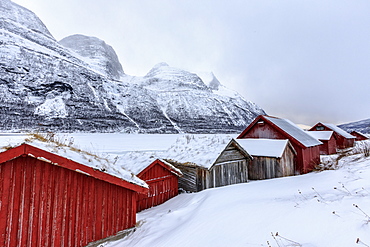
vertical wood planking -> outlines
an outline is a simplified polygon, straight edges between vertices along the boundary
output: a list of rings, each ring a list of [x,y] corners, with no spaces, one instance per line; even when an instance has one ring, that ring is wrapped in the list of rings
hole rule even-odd
[[[0,246],[12,247],[17,246],[84,246],[89,242],[106,237],[135,224],[136,202],[136,193],[130,190],[39,160],[29,157],[21,157],[0,164]]]
[[[137,210],[138,212],[145,209],[161,204],[178,194],[178,176],[174,174],[170,171],[157,163],[144,173],[139,176],[142,179],[149,185],[149,192],[145,195],[138,195],[137,204]],[[174,183],[170,182],[174,180],[176,181],[176,186],[173,186]]]

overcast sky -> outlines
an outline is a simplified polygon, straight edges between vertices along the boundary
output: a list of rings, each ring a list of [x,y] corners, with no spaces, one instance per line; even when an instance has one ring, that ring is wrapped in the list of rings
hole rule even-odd
[[[156,64],[161,62],[193,72],[200,71],[213,72],[222,84],[237,91],[247,99],[257,103],[270,115],[287,118],[296,123],[311,125],[319,121],[340,124],[370,118],[370,1],[366,0],[347,1],[335,0],[238,0],[186,0],[182,1],[162,0],[15,0],[15,2],[35,12],[57,40],[76,33],[100,38],[115,49],[126,74],[133,75],[144,75]]]

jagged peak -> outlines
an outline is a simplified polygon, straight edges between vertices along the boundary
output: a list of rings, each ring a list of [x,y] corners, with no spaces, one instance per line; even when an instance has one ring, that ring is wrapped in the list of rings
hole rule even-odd
[[[197,72],[196,74],[200,77],[205,84],[212,90],[219,90],[219,87],[222,86],[218,79],[216,77],[213,72]]]

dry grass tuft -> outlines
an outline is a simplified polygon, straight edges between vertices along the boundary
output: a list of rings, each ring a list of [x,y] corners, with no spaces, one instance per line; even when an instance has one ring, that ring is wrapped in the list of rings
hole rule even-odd
[[[35,140],[42,142],[47,143],[54,145],[58,148],[67,148],[72,151],[80,154],[88,156],[87,160],[91,161],[91,158],[98,160],[109,162],[110,161],[106,158],[101,157],[96,154],[95,153],[86,151],[81,149],[75,145],[74,146],[74,141],[73,137],[67,138],[63,136],[59,136],[54,133],[50,132],[46,132],[48,133],[31,133],[29,134],[29,138],[26,139],[26,141],[31,142]]]
[[[363,141],[361,142],[357,142],[355,146],[355,147],[343,150],[339,150],[337,154],[338,155],[333,155],[329,158],[325,160],[322,161],[320,165],[315,166],[315,171],[334,170],[339,168],[341,159],[352,156],[351,158],[353,162],[361,159],[363,157],[367,158],[370,157],[370,141]]]
[[[9,144],[10,145],[8,145],[0,148],[3,149],[6,151],[7,150],[11,150],[9,149],[15,148]]]

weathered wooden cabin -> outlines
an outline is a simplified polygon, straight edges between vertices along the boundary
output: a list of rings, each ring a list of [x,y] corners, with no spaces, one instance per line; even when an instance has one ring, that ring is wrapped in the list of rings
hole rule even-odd
[[[318,122],[320,123],[315,124],[309,131],[334,131],[335,137],[336,135],[337,148],[340,149],[345,149],[354,146],[354,142],[356,138],[357,137],[353,136],[347,132],[335,125],[334,124],[324,123]]]
[[[350,134],[356,138],[355,141],[359,141],[368,140],[369,138],[363,134],[357,131],[352,131]]]
[[[320,145],[320,154],[323,155],[329,155],[337,153],[337,147],[336,136],[333,131],[307,131],[308,135],[309,134],[323,143],[323,145]]]
[[[237,143],[253,157],[253,161],[249,163],[248,168],[248,176],[250,180],[257,180],[275,178],[295,175],[295,166],[296,152],[291,144],[288,140],[264,139],[236,139]]]
[[[293,146],[297,154],[296,163],[296,173],[306,173],[313,170],[315,166],[320,163],[320,152],[319,147],[322,143],[308,134],[292,122],[286,119],[260,115],[237,137],[238,139],[253,138],[276,139],[288,139]]]
[[[185,191],[196,192],[206,189],[234,184],[248,182],[248,163],[253,159],[235,140],[231,140],[226,144],[218,139],[206,137],[200,137],[203,138],[208,138],[208,140],[201,142],[195,142],[199,145],[194,145],[194,142],[190,142],[187,147],[184,147],[184,154],[176,155],[172,158],[165,159],[169,162],[181,170],[183,176],[179,178],[179,187]]]
[[[166,161],[172,164],[178,168],[179,169],[180,169],[183,175],[179,180],[179,189],[189,192],[197,192],[209,188],[209,183],[207,182],[209,177],[209,173],[208,169],[204,167],[191,162],[179,162],[172,159],[167,159]]]
[[[127,173],[127,178],[114,176],[36,147],[27,144],[23,144],[0,153],[0,246],[8,247],[19,246],[37,247],[42,246],[85,246],[89,243],[106,237],[128,228],[134,227],[136,222],[136,203],[137,193],[146,193],[148,189],[143,181]],[[53,152],[61,148],[56,147]]]
[[[138,212],[145,209],[161,204],[170,199],[178,195],[178,180],[182,175],[181,171],[172,165],[168,161],[157,159],[148,166],[137,174],[138,177],[143,180],[147,183],[149,187],[149,191],[145,194],[138,194],[137,209]]]

